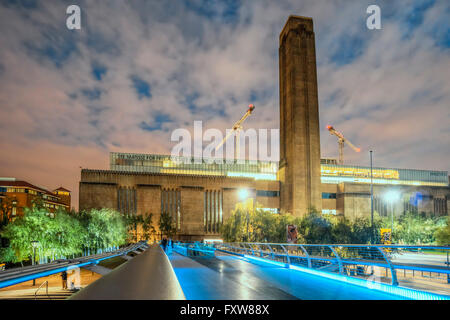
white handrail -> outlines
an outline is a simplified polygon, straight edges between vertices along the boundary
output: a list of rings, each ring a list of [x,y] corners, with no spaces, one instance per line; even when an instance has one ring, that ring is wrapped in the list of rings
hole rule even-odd
[[[48,293],[48,280],[47,280],[41,284],[35,292],[35,301],[37,298],[37,294],[40,289],[41,289],[44,284],[46,284],[46,294],[48,297],[49,299],[50,297]]]

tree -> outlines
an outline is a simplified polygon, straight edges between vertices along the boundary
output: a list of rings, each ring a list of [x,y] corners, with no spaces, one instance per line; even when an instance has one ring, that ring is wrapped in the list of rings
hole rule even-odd
[[[228,219],[224,223],[220,229],[220,233],[226,242],[239,242],[243,241],[256,242],[282,243],[286,242],[287,235],[286,232],[286,226],[290,224],[295,224],[295,220],[290,214],[281,214],[283,215],[274,214],[269,211],[262,209],[260,204],[253,205],[252,201],[247,201],[243,203],[238,203]],[[247,220],[248,224],[249,235],[247,240]],[[299,236],[299,241],[303,241],[300,234]]]
[[[139,215],[130,214],[125,216],[125,221],[127,228],[129,239],[132,242],[137,242],[138,240],[138,227],[139,225],[143,225],[143,216]]]
[[[352,231],[352,224],[349,220],[344,217],[332,217],[334,218],[330,218],[331,222],[332,229],[331,232],[332,239],[332,243],[345,244],[351,243],[353,242]]]
[[[101,209],[93,209],[87,213],[88,218],[85,227],[87,230],[87,243],[89,248],[102,249],[108,248],[114,246],[119,246],[125,243],[127,239],[127,228],[125,219],[120,213],[112,209],[106,208]]]
[[[250,214],[249,209],[250,211],[249,205],[245,205],[245,203],[237,203],[234,211],[232,211],[231,215],[224,223],[221,227],[220,231],[226,242],[240,242],[245,241],[246,234],[247,218],[247,214]]]
[[[42,195],[38,195],[34,197],[33,198],[31,201],[31,207],[32,209],[36,209],[40,210],[41,209],[45,209],[43,197]]]
[[[435,243],[436,241],[435,235],[437,230],[441,227],[445,226],[445,219],[441,217],[425,216],[427,215],[420,213],[406,212],[394,220],[394,229],[392,235],[393,243],[408,244],[412,245],[429,244]],[[381,226],[385,228],[391,228],[391,217],[383,217],[381,220]]]
[[[153,215],[152,213],[148,213],[143,220],[143,222],[142,226],[144,239],[147,241],[149,240],[155,235],[156,231],[155,227],[153,225]]]
[[[351,227],[350,236],[350,242],[347,243],[359,244],[376,243],[377,241],[375,234],[376,230],[379,230],[379,226],[381,221],[375,213],[374,217],[374,221],[373,228],[372,227],[371,221],[369,217],[358,217],[350,221],[347,220]]]
[[[441,245],[450,245],[450,218],[447,218],[447,222],[446,226],[443,226],[436,230],[434,235],[438,244]]]
[[[52,216],[47,209],[35,206],[31,208],[25,208],[24,215],[19,217],[5,227],[1,233],[3,237],[9,239],[10,247],[0,250],[0,260],[7,262],[17,262],[27,260],[33,255],[32,241],[38,241],[37,258],[49,258],[54,259],[83,253],[86,249],[98,250],[122,245],[126,242],[127,232],[125,221],[122,215],[116,211],[111,209],[90,210],[77,215],[68,213],[64,210],[59,210]]]
[[[175,235],[177,230],[176,227],[175,222],[172,218],[169,213],[165,212],[162,212],[160,216],[159,224],[159,228],[161,232],[161,236],[166,235],[170,238],[172,238],[174,234]]]
[[[301,219],[300,219],[298,228],[299,230],[299,234],[303,235],[303,236],[307,244],[320,244],[333,243],[332,226],[330,220],[322,216],[316,212],[312,211]]]
[[[40,252],[46,254],[48,250],[52,248],[51,233],[52,233],[53,225],[46,211],[38,209],[31,209],[25,208],[24,215],[19,217],[7,225],[2,232],[2,236],[9,239],[10,247],[14,253],[16,261],[21,261],[29,259],[33,252],[32,241],[38,241]],[[10,260],[8,261],[15,262]]]

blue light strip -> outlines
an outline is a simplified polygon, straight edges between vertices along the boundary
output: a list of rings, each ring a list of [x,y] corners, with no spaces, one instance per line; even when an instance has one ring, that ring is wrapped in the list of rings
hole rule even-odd
[[[317,270],[288,264],[247,255],[243,255],[246,259],[268,264],[289,268],[298,271],[343,282],[354,285],[387,293],[415,300],[450,300],[450,297],[417,290],[389,285],[382,283],[365,280],[342,275],[335,274]]]
[[[201,249],[197,248],[186,247],[182,246],[174,245],[173,249],[180,254],[185,255],[183,256],[188,256],[189,250],[192,251],[202,252],[206,253],[210,255],[214,255],[216,249],[212,248],[211,248],[208,250]]]
[[[128,253],[129,251],[125,252],[118,254],[109,256],[96,259],[91,259],[87,262],[77,264],[45,271],[31,274],[7,280],[0,282],[0,289],[6,287],[10,286],[31,280],[47,276],[61,272],[70,270],[82,267],[87,265],[94,264],[98,264],[98,262],[115,257],[124,255]]]

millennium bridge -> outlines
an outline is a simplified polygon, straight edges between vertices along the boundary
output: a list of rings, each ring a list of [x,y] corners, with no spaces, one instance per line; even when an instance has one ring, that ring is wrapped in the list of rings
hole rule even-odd
[[[150,245],[143,241],[119,249],[74,259],[62,259],[49,263],[0,271],[0,289],[63,272],[83,268],[99,273],[102,277],[71,295],[68,299],[85,300],[101,300],[105,299],[122,300],[144,299],[173,300],[268,300],[272,299],[281,300],[301,299],[306,300],[411,300],[450,300],[450,274],[449,259],[450,247],[438,246],[319,244],[231,243],[204,244],[200,243],[175,243],[164,250],[158,243]],[[128,260],[113,270],[107,270],[99,265],[100,261],[120,257]],[[38,298],[41,284],[34,296]]]

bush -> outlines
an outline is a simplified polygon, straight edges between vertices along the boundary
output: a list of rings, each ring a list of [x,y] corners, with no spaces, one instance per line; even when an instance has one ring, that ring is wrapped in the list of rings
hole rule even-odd
[[[437,229],[434,235],[438,244],[441,245],[450,245],[450,218],[447,218],[446,225],[441,227]]]

